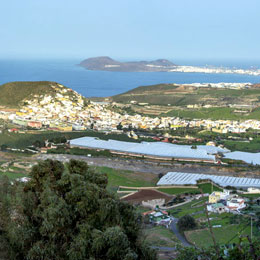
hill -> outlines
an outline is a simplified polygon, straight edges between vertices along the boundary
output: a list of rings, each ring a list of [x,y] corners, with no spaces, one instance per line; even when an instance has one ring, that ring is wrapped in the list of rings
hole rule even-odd
[[[147,86],[141,86],[127,92],[107,98],[110,101],[124,104],[129,107],[129,104],[132,111],[140,114],[160,116],[175,116],[190,119],[196,118],[205,119],[232,119],[236,120],[243,119],[260,119],[260,89],[258,84],[240,88],[229,88],[203,87],[198,87],[194,85],[162,84],[157,85]]]
[[[152,105],[167,105],[169,104],[173,106],[202,105],[210,105],[221,106],[238,105],[242,106],[246,104],[254,106],[260,105],[260,88],[253,86],[249,88],[235,89],[227,88],[223,88],[205,87],[201,88],[189,85],[165,84],[157,84],[159,85],[145,86],[141,86],[134,89],[118,95],[112,96],[110,99],[113,101],[123,103],[129,103],[132,101],[136,101],[139,103],[148,103]]]
[[[176,67],[176,65],[169,61],[165,59],[160,59],[153,61],[139,61],[125,62],[121,62],[114,60],[109,57],[105,56],[101,56],[103,57],[99,57],[89,58],[81,62],[79,65],[89,70],[113,71],[130,72],[149,72],[168,71],[171,69]]]
[[[55,82],[45,81],[31,82],[27,81],[29,82],[12,82],[1,85],[0,86],[0,106],[2,106],[8,108],[17,108],[23,106],[26,101],[26,100],[30,100],[34,98],[35,96],[46,95],[55,96],[59,91],[60,90],[65,89],[70,90],[68,95],[73,95],[74,91],[72,91],[64,86],[59,84]]]

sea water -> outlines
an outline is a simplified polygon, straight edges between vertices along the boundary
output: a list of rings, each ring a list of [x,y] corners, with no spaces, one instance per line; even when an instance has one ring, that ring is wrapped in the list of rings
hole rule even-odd
[[[79,66],[80,60],[63,60],[0,60],[0,84],[1,84],[13,81],[54,81],[64,85],[74,90],[87,97],[104,97],[119,94],[140,86],[164,83],[207,83],[230,82],[243,82],[260,83],[260,76],[256,76],[233,74],[215,74],[193,73],[163,72],[118,72],[96,71],[89,71]],[[237,67],[242,68],[249,68],[251,63],[247,62],[246,64],[237,64]],[[187,61],[186,64],[179,64],[182,65],[197,65]],[[225,63],[218,63],[221,65],[225,66]]]

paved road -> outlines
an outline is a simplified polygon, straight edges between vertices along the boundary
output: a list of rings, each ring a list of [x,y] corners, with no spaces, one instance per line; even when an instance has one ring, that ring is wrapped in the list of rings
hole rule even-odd
[[[152,246],[152,248],[157,249],[161,251],[176,251],[176,247],[164,247]]]
[[[175,233],[176,237],[180,240],[183,246],[187,247],[191,247],[192,245],[186,240],[185,236],[182,235],[179,231],[177,226],[178,220],[177,218],[174,218],[171,223],[170,226],[171,231]]]

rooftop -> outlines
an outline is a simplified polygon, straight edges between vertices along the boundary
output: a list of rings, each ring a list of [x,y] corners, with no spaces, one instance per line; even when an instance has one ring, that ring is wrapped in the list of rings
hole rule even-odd
[[[191,185],[197,184],[197,181],[201,179],[209,179],[221,186],[226,187],[226,186],[243,187],[260,187],[260,179],[250,178],[239,177],[223,176],[212,175],[202,174],[189,173],[177,172],[169,172],[161,178],[157,184],[158,185],[186,185],[190,184]]]
[[[137,154],[149,155],[163,157],[179,158],[196,159],[215,161],[215,156],[212,154],[216,154],[218,152],[228,152],[228,150],[213,146],[199,145],[198,144],[197,149],[193,149],[188,145],[178,145],[169,143],[159,142],[145,142],[137,143],[120,141],[112,140],[101,140],[97,138],[91,137],[81,137],[83,138],[74,139],[70,141],[71,146],[75,146],[84,147],[96,149],[105,149],[115,151]]]

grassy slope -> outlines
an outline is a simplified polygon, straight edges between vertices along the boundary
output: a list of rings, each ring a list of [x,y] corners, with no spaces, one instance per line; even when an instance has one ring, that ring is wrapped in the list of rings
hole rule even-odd
[[[231,89],[201,88],[179,89],[176,85],[170,84],[158,84],[160,85],[142,86],[121,94],[112,97],[113,100],[117,102],[128,103],[132,100],[142,103],[148,103],[152,105],[158,105],[165,106],[169,104],[175,106],[184,107],[184,109],[173,110],[163,115],[170,116],[178,116],[186,118],[202,118],[209,119],[207,118],[216,119],[259,119],[260,117],[260,108],[256,109],[248,114],[242,114],[234,113],[235,109],[233,108],[225,107],[229,104],[249,104],[253,101],[259,103],[260,99],[260,88],[242,89],[237,90]],[[198,104],[203,104],[201,103],[220,105],[224,107],[217,108],[185,109],[187,105]]]
[[[208,200],[208,198],[201,198],[200,200],[196,201],[192,201],[188,203],[170,210],[171,215],[172,215],[175,217],[179,218],[185,215],[196,214],[196,212],[201,212],[205,209],[204,204],[204,202]],[[204,215],[206,214],[204,213],[203,213]]]
[[[10,180],[14,180],[15,179],[24,177],[28,176],[27,174],[18,172],[1,172],[0,170],[0,176],[7,176]]]
[[[149,245],[161,247],[175,247],[178,243],[179,245],[179,241],[173,232],[166,228],[162,226],[155,226],[157,227],[150,228],[145,230],[144,233],[146,237],[146,240]]]
[[[260,88],[242,89],[237,90],[231,89],[202,88],[186,89],[182,90],[178,89],[176,85],[168,84],[157,84],[159,85],[146,86],[142,86],[121,94],[112,97],[113,100],[120,102],[128,102],[132,100],[136,100],[139,102],[147,102],[151,104],[155,104],[164,105],[170,104],[183,106],[190,104],[196,104],[204,102],[207,102],[207,100],[212,100],[212,98],[218,99],[224,102],[229,103],[237,103],[238,99],[251,98],[258,98],[259,101],[260,93]]]
[[[156,175],[148,173],[137,173],[132,171],[122,170],[113,169],[108,167],[94,167],[97,171],[102,173],[106,173],[108,177],[108,187],[111,189],[115,190],[119,186],[130,186],[135,187],[146,186],[155,186],[158,179]]]
[[[26,133],[24,134],[14,133],[10,133],[6,132],[2,134],[0,134],[0,146],[4,144],[8,146],[8,147],[19,148],[26,148],[26,147],[31,145],[37,140],[43,141],[47,139],[50,139],[62,136],[64,136],[68,139],[81,137],[86,136],[86,133],[82,132],[68,132],[64,133],[60,132],[51,132],[45,131],[47,132],[40,132],[33,134]]]
[[[235,109],[234,108],[224,107],[217,107],[213,108],[209,108],[191,109],[177,110],[173,110],[163,115],[168,116],[177,116],[185,118],[194,119],[194,118],[201,119],[211,119],[215,120],[222,119],[241,120],[246,119],[260,119],[260,108],[254,109],[251,113],[247,114],[234,113]]]
[[[214,185],[213,186],[209,183],[203,183],[205,184],[200,184],[198,185],[199,187],[203,192],[204,193],[211,193],[213,191],[223,191],[223,189],[221,189],[218,187]]]
[[[0,134],[0,147],[3,143],[4,144],[10,147],[20,148],[24,148],[32,144],[37,140],[43,141],[47,139],[50,139],[62,136],[64,136],[68,139],[80,138],[85,136],[98,137],[105,140],[112,139],[123,141],[133,142],[137,141],[131,138],[130,138],[124,134],[107,134],[101,133],[94,131],[70,132],[60,132],[44,131],[32,133],[26,133],[22,134],[16,133],[10,133],[5,131],[4,133]]]
[[[0,106],[3,106],[13,108],[17,108],[19,104],[23,99],[27,98],[36,94],[40,95],[38,94],[54,93],[54,89],[50,87],[52,86],[50,85],[57,85],[57,83],[53,82],[43,81],[40,81],[36,82],[13,82],[0,85]]]
[[[241,225],[228,225],[218,228],[213,228],[213,230],[217,243],[222,244],[239,242],[239,235],[250,235],[250,228],[249,226]],[[198,230],[185,232],[185,234],[189,241],[190,241],[196,244],[196,246],[201,247],[208,247],[213,245],[212,239],[209,230],[205,229],[201,230]]]
[[[187,188],[174,188],[158,189],[161,191],[170,194],[175,194],[173,195],[188,193],[200,193],[200,189],[202,189],[203,193],[210,193],[212,192],[212,188],[211,184],[205,183],[207,184],[199,184],[199,189],[191,188],[190,189],[188,185]],[[221,191],[221,189],[216,186],[213,185],[213,191]]]
[[[225,147],[233,151],[239,150],[237,151],[254,152],[259,152],[260,148],[260,138],[256,138],[252,141],[250,141],[250,143],[245,142],[229,141],[225,141],[224,143]]]

